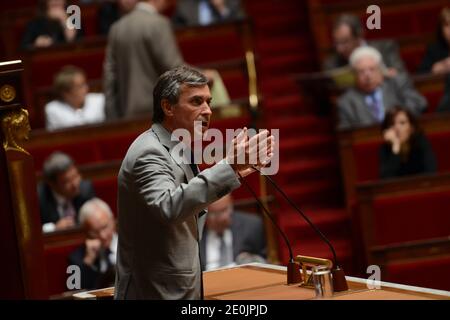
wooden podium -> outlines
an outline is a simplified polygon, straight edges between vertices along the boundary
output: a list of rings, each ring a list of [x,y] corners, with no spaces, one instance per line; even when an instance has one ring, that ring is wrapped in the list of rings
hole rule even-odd
[[[225,268],[212,271],[204,272],[204,287],[206,300],[309,300],[316,299],[314,290],[294,285],[286,285],[286,268],[273,265],[255,263],[231,268]],[[348,291],[335,293],[331,300],[420,300],[437,299],[450,300],[450,292],[383,282],[380,289],[369,289],[366,284],[366,280],[352,277],[346,277],[349,287]],[[105,289],[73,294],[74,299],[113,299],[114,287]]]
[[[28,118],[28,112],[23,105],[22,74],[22,63],[18,61],[0,62],[0,137],[2,145],[0,149],[0,251],[2,255],[2,263],[0,263],[0,273],[2,277],[0,288],[0,299],[44,299],[48,298],[46,275],[44,260],[42,235],[36,187],[35,174],[32,157],[22,146],[23,141],[27,139],[30,129]]]

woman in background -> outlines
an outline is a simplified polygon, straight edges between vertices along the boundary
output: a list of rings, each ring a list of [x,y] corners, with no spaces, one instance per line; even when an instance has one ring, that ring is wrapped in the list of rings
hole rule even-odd
[[[396,107],[388,111],[382,124],[383,137],[385,142],[380,149],[380,175],[381,179],[436,172],[436,160],[430,144],[425,136],[419,127],[417,120],[411,112],[404,108]]]
[[[67,27],[67,23],[68,15],[66,11],[66,0],[41,0],[39,4],[37,17],[27,24],[21,43],[21,48],[26,49],[48,47],[60,43],[70,43],[82,37],[82,30],[72,29]]]

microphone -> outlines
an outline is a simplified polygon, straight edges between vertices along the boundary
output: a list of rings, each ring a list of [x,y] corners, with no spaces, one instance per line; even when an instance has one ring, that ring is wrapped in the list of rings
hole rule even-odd
[[[263,211],[264,213],[271,221],[281,235],[289,251],[289,257],[290,255],[289,262],[287,268],[287,285],[291,284],[300,283],[302,279],[300,272],[300,267],[298,263],[294,259],[290,242],[286,235],[279,226],[276,222],[274,218],[260,201],[255,193],[244,178],[243,178],[239,172],[237,172],[241,180],[244,184],[248,191],[250,192],[257,202],[259,206]]]
[[[340,266],[338,262],[337,257],[335,250],[333,246],[329,240],[320,230],[309,218],[283,191],[273,179],[269,176],[263,174],[255,165],[251,167],[257,171],[267,179],[284,198],[302,217],[313,229],[328,246],[332,252],[333,258],[333,269],[331,270],[333,277],[333,286],[335,291],[344,291],[348,290],[348,286],[345,278],[345,274],[343,270]],[[292,260],[292,252],[291,255]]]

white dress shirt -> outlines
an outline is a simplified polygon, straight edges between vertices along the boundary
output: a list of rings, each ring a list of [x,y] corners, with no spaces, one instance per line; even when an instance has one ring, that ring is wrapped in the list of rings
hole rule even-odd
[[[209,230],[206,238],[206,256],[205,269],[208,270],[214,269],[220,267],[224,267],[220,265],[221,258],[220,254],[221,238],[215,231]],[[223,238],[225,242],[227,255],[226,259],[228,262],[227,266],[231,266],[235,265],[233,257],[233,244],[232,233],[230,229],[226,229],[223,234]]]
[[[46,129],[51,130],[89,124],[103,122],[105,118],[105,114],[104,110],[105,100],[104,95],[100,93],[88,93],[85,99],[85,102],[82,108],[76,109],[64,102],[57,100],[51,101],[45,106],[46,120]]]

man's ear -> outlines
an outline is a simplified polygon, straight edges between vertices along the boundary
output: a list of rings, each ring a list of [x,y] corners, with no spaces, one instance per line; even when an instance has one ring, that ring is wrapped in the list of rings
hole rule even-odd
[[[173,108],[169,101],[167,99],[163,99],[161,102],[161,107],[166,117],[167,116],[173,116]]]

